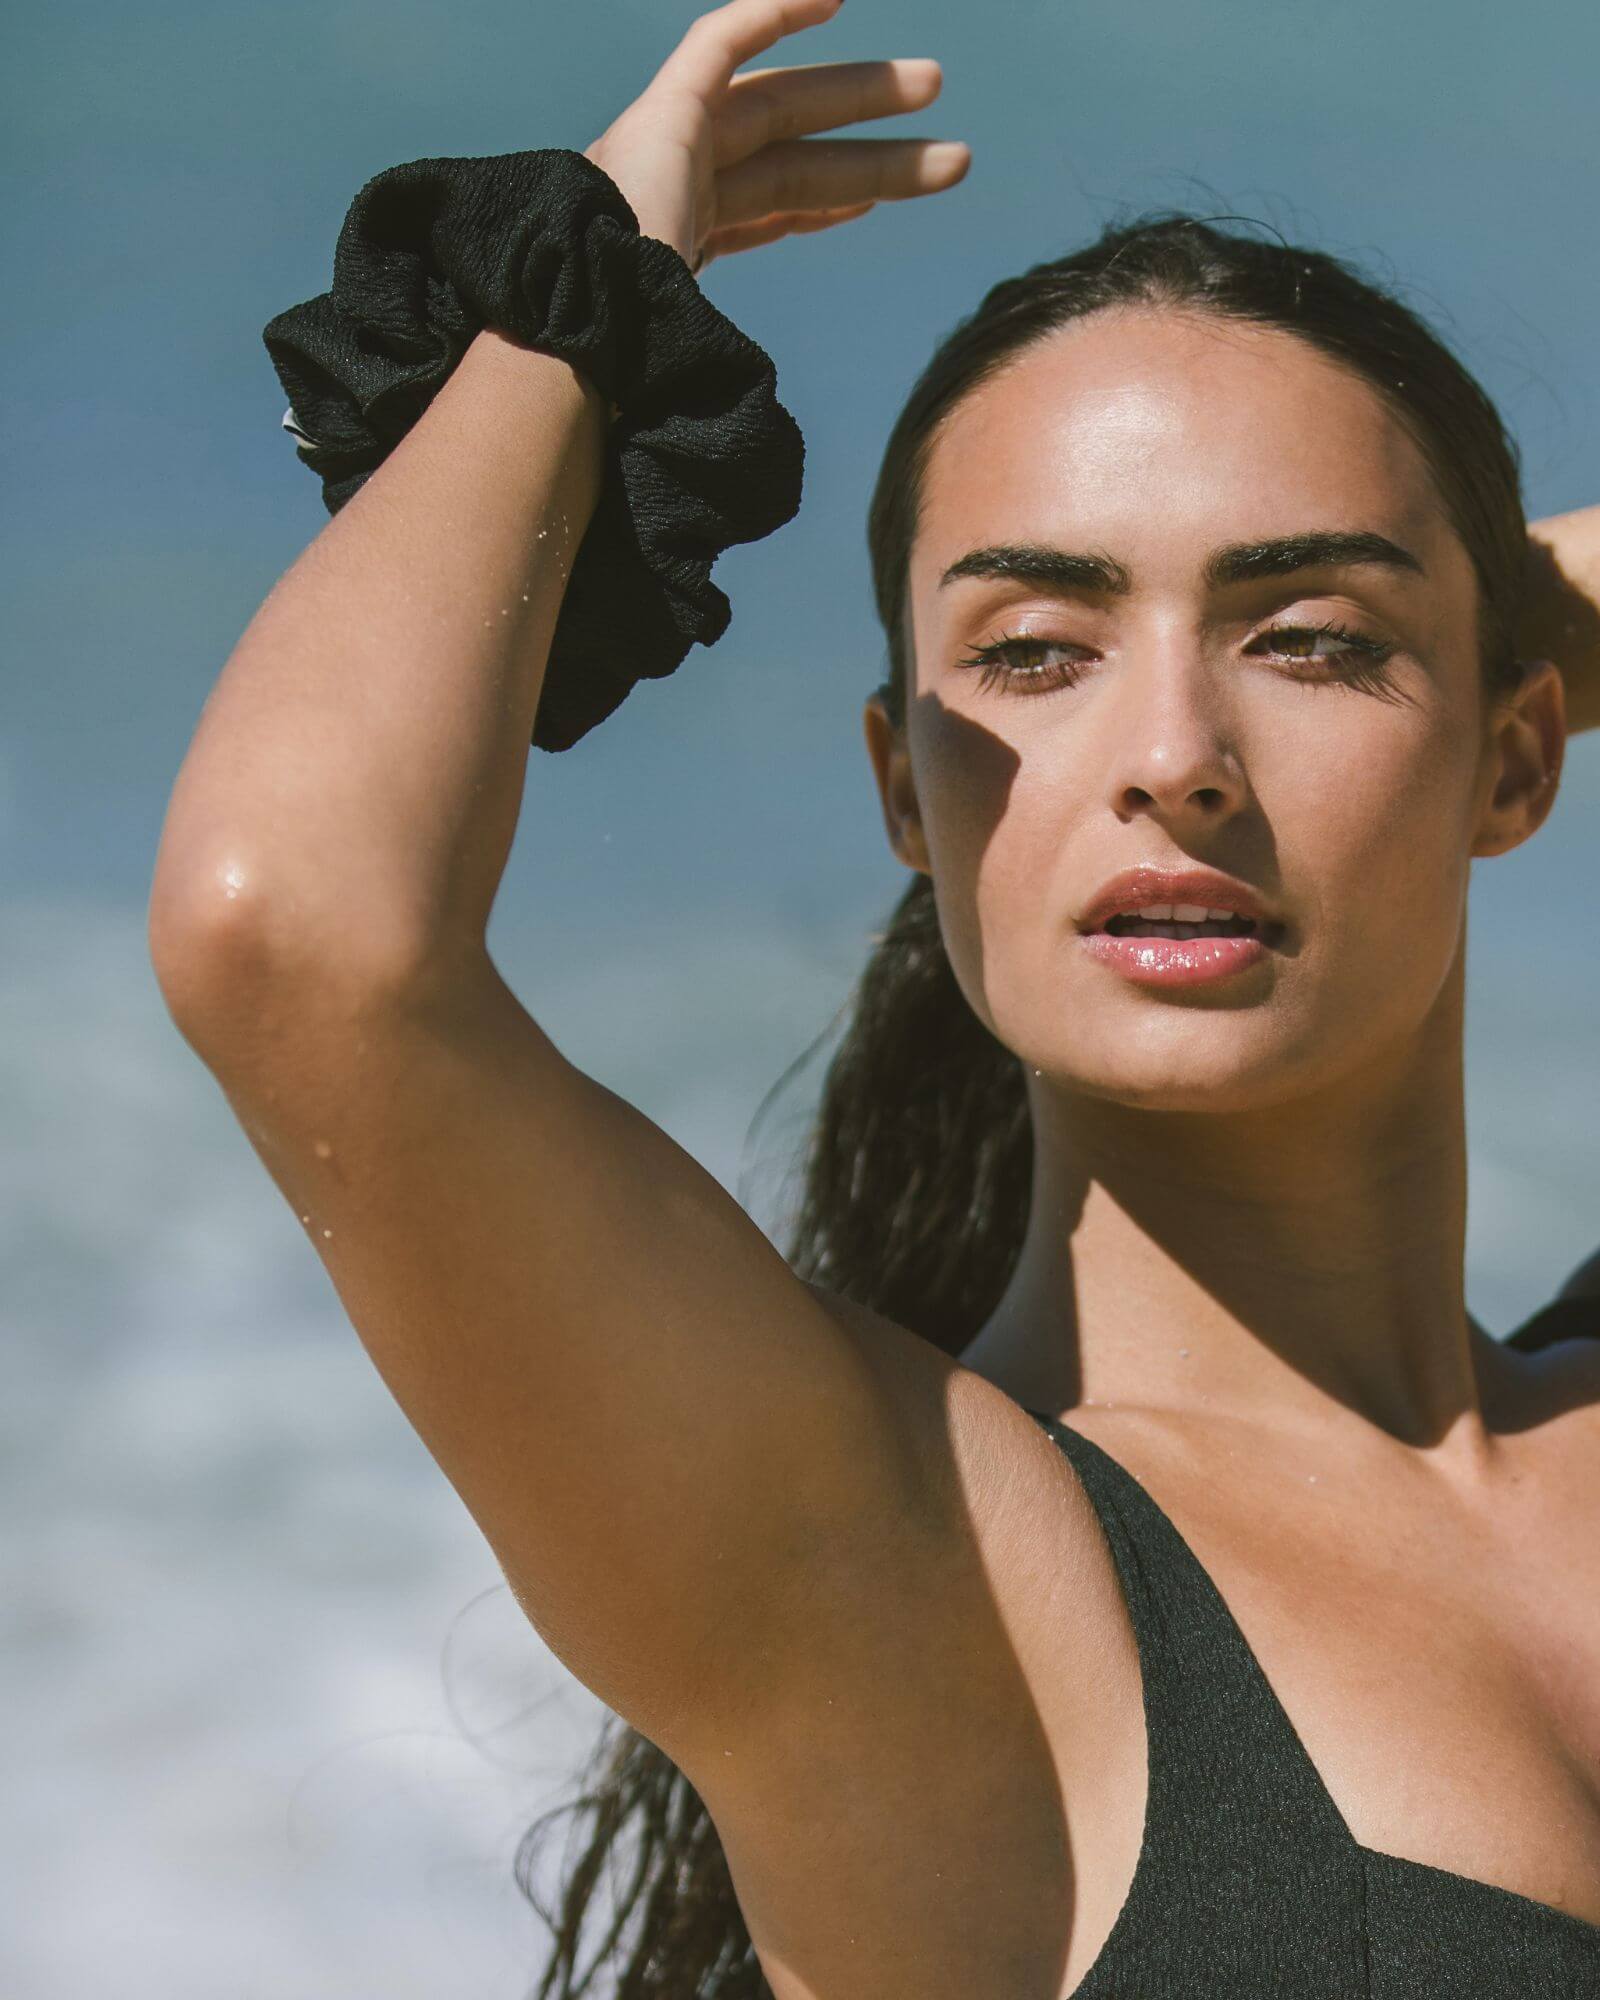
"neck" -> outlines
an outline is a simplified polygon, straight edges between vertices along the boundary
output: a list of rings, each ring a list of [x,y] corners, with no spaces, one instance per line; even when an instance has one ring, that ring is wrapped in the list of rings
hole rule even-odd
[[[1031,1407],[1057,1411],[1080,1405],[1205,1414],[1301,1433],[1354,1419],[1407,1446],[1481,1452],[1483,1429],[1479,1374],[1487,1337],[1470,1319],[1463,1295],[1466,1159],[1461,1057],[1460,967],[1411,1044],[1382,1052],[1362,1074],[1272,1108],[1225,1114],[1139,1110],[1030,1078],[1035,1139],[1033,1196],[1022,1251],[1003,1298],[961,1360]]]

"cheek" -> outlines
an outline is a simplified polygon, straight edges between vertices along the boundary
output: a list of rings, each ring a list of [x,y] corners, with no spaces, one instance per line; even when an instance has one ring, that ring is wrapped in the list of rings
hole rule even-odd
[[[937,892],[948,955],[967,1000],[987,1026],[1021,1054],[1032,1044],[1033,1031],[1059,1019],[1056,1002],[1076,939],[1075,910],[1106,869],[1085,855],[1084,826],[1092,811],[1089,794],[1058,765],[1042,760],[1016,764],[1002,796],[986,785],[967,784],[946,796],[935,863]]]
[[[970,722],[956,710],[930,707],[912,718],[912,763],[922,829],[942,908],[948,903],[953,916],[973,907],[981,878],[987,873],[995,844],[1010,842],[1018,805],[1018,782],[1021,766],[1017,751],[993,733]]]
[[[1261,803],[1277,839],[1289,890],[1331,929],[1388,930],[1395,926],[1454,933],[1467,880],[1472,777],[1470,749],[1446,717],[1354,733],[1330,756],[1327,745],[1301,744],[1297,760],[1279,759]]]
[[[1325,1050],[1400,1037],[1424,1022],[1437,1000],[1460,950],[1469,868],[1473,755],[1450,716],[1401,715],[1391,710],[1343,736],[1337,748],[1284,738],[1281,757],[1262,775],[1258,796],[1272,838],[1288,907],[1301,918],[1303,947],[1287,970],[1282,997],[1309,1046]]]
[[[1084,793],[1058,757],[1025,759],[1010,744],[951,710],[925,720],[914,750],[917,792],[947,955],[968,1003],[992,1031],[1007,1011],[1004,994],[1037,992],[1048,977],[1049,954],[1071,928],[1073,843],[1084,817]]]

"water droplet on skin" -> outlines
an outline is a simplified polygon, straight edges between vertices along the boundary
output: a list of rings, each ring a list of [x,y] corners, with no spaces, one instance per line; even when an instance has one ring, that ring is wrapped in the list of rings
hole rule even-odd
[[[1191,1351],[1185,1347],[1179,1349],[1180,1357],[1187,1358]]]
[[[322,1233],[324,1240],[331,1239],[332,1233],[331,1229],[327,1229],[325,1228]]]
[[[1308,1477],[1308,1483],[1317,1483],[1318,1475],[1314,1474],[1310,1474]]]
[[[309,1215],[302,1215],[300,1219],[304,1225],[309,1225],[311,1219]]]
[[[314,1150],[317,1156],[322,1159],[329,1159],[332,1154],[332,1148],[330,1142],[324,1138],[320,1138],[315,1141]]]

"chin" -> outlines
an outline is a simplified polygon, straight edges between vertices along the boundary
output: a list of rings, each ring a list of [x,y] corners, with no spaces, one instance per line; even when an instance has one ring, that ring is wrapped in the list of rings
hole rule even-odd
[[[1302,1051],[1290,1050],[1279,1037],[1259,1031],[1266,1024],[1256,1021],[1257,1033],[1230,1033],[1225,1022],[1191,1016],[1170,1033],[1164,1024],[1154,1032],[1104,1036],[1089,1047],[1080,1042],[1071,1053],[1051,1051],[1023,1061],[1060,1090],[1143,1110],[1235,1114],[1267,1109],[1302,1096],[1327,1079],[1313,1075]]]

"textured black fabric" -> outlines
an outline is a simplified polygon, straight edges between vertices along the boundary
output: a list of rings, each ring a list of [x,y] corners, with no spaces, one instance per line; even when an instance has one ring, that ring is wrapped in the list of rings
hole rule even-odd
[[[579,152],[549,148],[482,158],[425,158],[386,169],[359,190],[337,237],[332,289],[269,320],[262,337],[289,402],[301,460],[322,478],[325,506],[336,514],[419,417],[485,326],[578,366],[620,412],[611,427],[599,504],[574,559],[552,643],[531,742],[547,751],[565,750],[618,706],[638,680],[671,674],[695,642],[712,645],[728,627],[732,607],[710,578],[711,563],[730,544],[760,539],[791,519],[801,503],[804,448],[798,425],[776,398],[772,359],[711,303],[673,246],[640,233],[635,213],[610,176]]]
[[[1143,1683],[1149,1790],[1142,1846],[1127,1899],[1095,1963],[1074,1991],[1073,2000],[1514,2000],[1600,2000],[1600,1926],[1501,1888],[1368,1849],[1356,1842],[1211,1579],[1169,1518],[1139,1483],[1101,1447],[1040,1411],[1029,1411],[1070,1461],[1105,1531],[1136,1637]],[[1579,1333],[1600,1337],[1600,1300],[1561,1301],[1520,1328],[1513,1344],[1536,1347]]]

